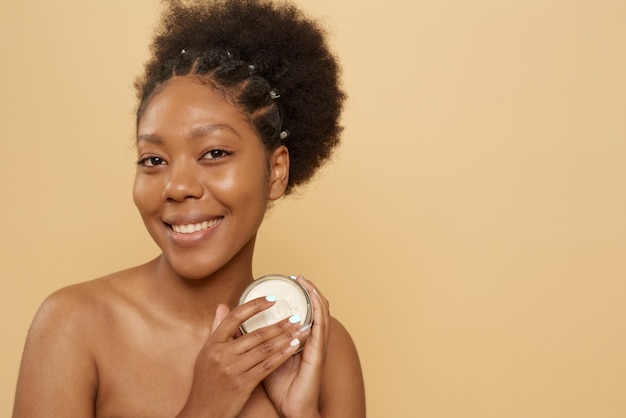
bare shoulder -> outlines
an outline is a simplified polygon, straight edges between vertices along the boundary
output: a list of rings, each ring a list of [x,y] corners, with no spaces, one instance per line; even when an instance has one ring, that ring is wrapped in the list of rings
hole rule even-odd
[[[79,325],[85,321],[91,320],[94,318],[85,314],[85,310],[90,311],[96,310],[102,302],[101,291],[107,287],[106,283],[108,277],[68,286],[56,291],[45,299],[36,315],[31,328],[31,332],[51,323],[57,324],[62,324],[66,326]]]
[[[115,298],[109,296],[119,293],[117,284],[125,277],[133,274],[130,270],[102,278],[66,287],[53,293],[44,301],[36,314],[28,333],[19,374],[16,395],[14,417],[29,416],[72,417],[77,416],[86,417],[93,416],[93,408],[98,382],[98,372],[95,357],[95,348],[102,337],[98,331],[106,321],[109,306]]]
[[[340,321],[332,317],[328,345],[328,351],[321,396],[321,405],[324,416],[335,416],[361,418],[365,417],[365,394],[363,377],[357,349],[347,329],[342,325]]]
[[[331,316],[331,323],[329,339],[329,360],[334,361],[341,362],[352,359],[358,361],[358,355],[356,347],[352,338],[347,329],[337,318]]]
[[[60,334],[70,338],[75,343],[82,341],[92,341],[93,325],[99,321],[105,321],[109,309],[120,302],[128,292],[125,288],[131,286],[135,269],[128,269],[100,278],[68,286],[53,293],[44,300],[35,317],[29,331],[29,336],[42,333],[50,337]]]

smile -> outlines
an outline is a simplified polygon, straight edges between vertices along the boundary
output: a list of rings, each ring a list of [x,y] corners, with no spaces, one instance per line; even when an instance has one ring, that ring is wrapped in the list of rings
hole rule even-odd
[[[211,220],[193,224],[170,225],[174,232],[184,234],[191,234],[200,231],[215,227],[222,221],[223,217],[219,217]]]

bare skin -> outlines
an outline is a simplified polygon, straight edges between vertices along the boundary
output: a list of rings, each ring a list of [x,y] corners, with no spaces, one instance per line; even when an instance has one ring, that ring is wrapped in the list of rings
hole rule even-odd
[[[244,336],[237,331],[241,322],[273,304],[262,298],[237,307],[238,297],[252,280],[252,258],[256,233],[268,203],[283,196],[288,176],[288,152],[281,146],[268,156],[261,142],[244,117],[217,92],[192,77],[175,77],[152,99],[138,125],[138,154],[140,159],[133,196],[149,232],[164,253],[145,265],[60,290],[44,302],[29,332],[19,377],[13,417],[299,417],[365,417],[363,381],[356,349],[347,331],[330,315],[327,301],[312,283],[302,278],[297,279],[311,293],[314,312],[314,328],[305,330],[287,320]],[[180,225],[204,223],[200,231],[180,232]],[[304,351],[293,355],[305,341]]]
[[[15,417],[176,417],[188,401],[194,378],[194,365],[211,332],[211,326],[172,318],[155,307],[146,296],[150,294],[149,273],[159,261],[155,260],[149,264],[95,281],[67,288],[51,296],[42,307],[31,329],[20,373]],[[356,352],[348,335],[340,324],[331,320],[328,352],[338,354],[328,356],[321,376],[320,393],[321,410],[319,416],[364,417],[362,383]],[[251,386],[243,390],[244,405],[232,415],[218,415],[184,412],[180,416],[209,416],[276,417],[280,416],[262,384],[253,385],[251,379]],[[284,350],[297,332],[296,326],[278,337]],[[212,387],[210,392],[226,399],[232,397],[232,392],[224,394],[219,389],[227,389],[223,383]],[[306,353],[298,353],[293,359],[301,357]],[[200,409],[212,407],[201,403]]]

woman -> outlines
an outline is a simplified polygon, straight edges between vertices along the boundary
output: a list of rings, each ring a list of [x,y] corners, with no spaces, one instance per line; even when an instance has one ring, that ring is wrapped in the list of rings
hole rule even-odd
[[[318,26],[292,6],[245,0],[230,0],[225,2],[170,4],[152,46],[152,57],[138,82],[137,144],[138,158],[133,197],[147,229],[163,253],[147,264],[60,290],[46,299],[32,324],[24,351],[13,417],[342,417],[365,417],[363,382],[357,353],[349,334],[329,313],[328,302],[312,283],[300,276],[297,280],[311,294],[314,326],[303,326],[293,317],[242,336],[238,327],[247,319],[276,303],[271,294],[237,306],[240,295],[253,280],[252,261],[256,234],[269,205],[309,179],[330,155],[341,131],[338,121],[344,98],[338,83],[338,68]]]

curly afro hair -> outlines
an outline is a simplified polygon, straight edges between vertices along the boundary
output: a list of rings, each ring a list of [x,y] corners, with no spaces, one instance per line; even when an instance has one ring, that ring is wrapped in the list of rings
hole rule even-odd
[[[339,81],[340,69],[325,40],[325,32],[316,22],[306,17],[293,5],[272,3],[265,0],[211,0],[181,1],[169,0],[151,47],[151,57],[145,66],[145,74],[135,82],[138,97],[137,122],[150,99],[170,77],[181,75],[198,75],[215,87],[224,91],[229,100],[243,112],[260,136],[267,150],[271,151],[282,144],[288,148],[290,156],[290,175],[286,193],[291,192],[294,187],[307,182],[328,159],[338,143],[341,130],[339,120],[345,97]]]

